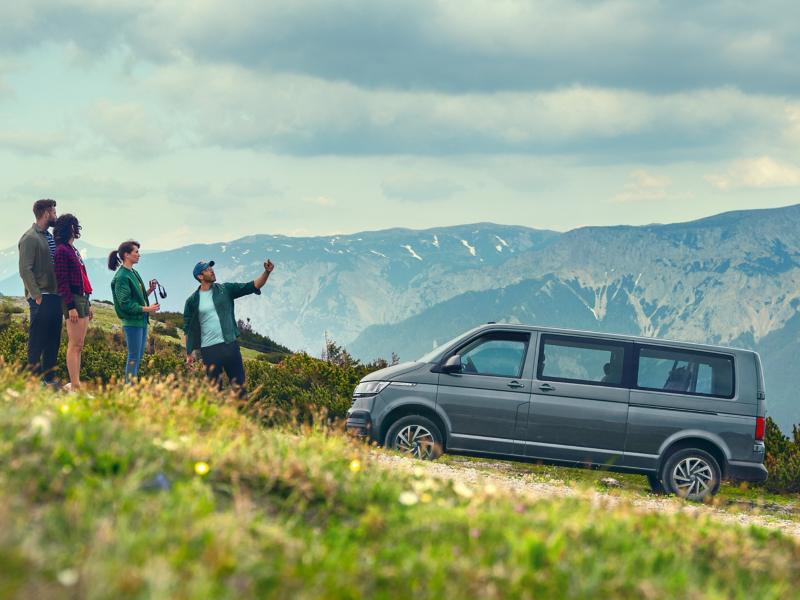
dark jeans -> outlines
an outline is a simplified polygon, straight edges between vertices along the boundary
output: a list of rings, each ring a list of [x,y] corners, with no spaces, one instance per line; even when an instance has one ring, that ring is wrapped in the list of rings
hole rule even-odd
[[[145,350],[145,345],[147,337],[147,323],[144,327],[126,326],[123,327],[127,342],[128,354],[125,372],[125,384],[129,383],[133,379],[137,379],[139,367]]]
[[[201,348],[200,351],[207,374],[213,384],[222,390],[222,371],[226,372],[232,387],[239,387],[238,392],[243,398],[246,394],[244,366],[238,342],[235,341],[229,344],[223,343]]]
[[[50,382],[54,381],[61,338],[62,326],[61,297],[57,294],[43,294],[40,306],[34,300],[28,299],[30,310],[30,327],[27,358],[29,367],[35,375],[43,374],[44,382]]]

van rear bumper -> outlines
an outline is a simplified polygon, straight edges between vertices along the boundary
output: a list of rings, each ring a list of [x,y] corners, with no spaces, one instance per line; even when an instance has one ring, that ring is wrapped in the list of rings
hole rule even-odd
[[[725,478],[731,480],[755,482],[759,482],[767,480],[769,473],[763,464],[750,462],[728,461]]]

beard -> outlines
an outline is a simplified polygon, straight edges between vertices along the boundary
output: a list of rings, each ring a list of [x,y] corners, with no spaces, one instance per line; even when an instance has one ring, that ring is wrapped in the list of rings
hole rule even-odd
[[[48,224],[50,227],[54,227],[57,221],[57,219],[55,216],[51,216],[49,220],[48,219]]]

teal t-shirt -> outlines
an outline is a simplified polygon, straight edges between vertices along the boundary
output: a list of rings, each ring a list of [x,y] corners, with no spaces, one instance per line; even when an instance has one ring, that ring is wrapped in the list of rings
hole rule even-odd
[[[207,347],[224,342],[224,338],[220,320],[215,306],[213,300],[213,291],[199,291],[199,302],[198,311],[200,319],[201,343],[201,347]]]

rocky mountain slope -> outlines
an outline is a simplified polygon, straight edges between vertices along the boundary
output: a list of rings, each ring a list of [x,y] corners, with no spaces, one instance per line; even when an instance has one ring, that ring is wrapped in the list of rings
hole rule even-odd
[[[401,322],[369,327],[349,347],[359,357],[396,351],[402,358],[412,358],[474,326],[487,321],[516,322],[626,333],[747,347],[761,352],[770,389],[770,413],[785,427],[800,420],[800,409],[796,399],[800,381],[797,365],[800,324],[800,205],[780,209],[733,212],[689,223],[640,227],[584,228],[566,233],[546,248],[521,255],[494,269],[482,269],[495,283],[484,290],[473,288]],[[481,276],[454,274],[450,285],[467,287]]]
[[[743,346],[761,351],[770,387],[770,411],[784,427],[800,418],[795,398],[800,382],[797,365],[800,322],[800,205],[776,209],[732,212],[692,222],[638,227],[586,227],[564,233],[485,223],[420,231],[397,229],[343,236],[300,238],[265,235],[150,254],[145,250],[139,270],[145,278],[157,277],[169,290],[164,308],[182,311],[184,299],[196,288],[190,269],[199,260],[215,260],[219,281],[248,280],[259,274],[263,261],[269,257],[278,265],[262,296],[241,299],[236,313],[251,318],[257,330],[290,347],[320,354],[325,331],[360,358],[389,357],[392,351],[409,360],[471,327],[487,321],[524,322]],[[111,273],[104,267],[106,251],[85,245],[96,298],[107,298]],[[21,294],[21,283],[15,272],[0,282],[1,293]],[[15,268],[14,247],[0,254],[0,272]]]

